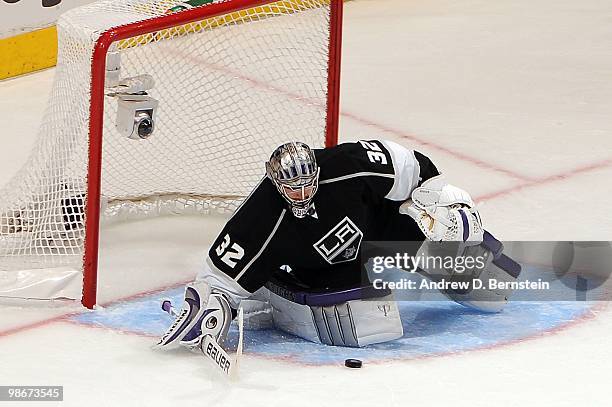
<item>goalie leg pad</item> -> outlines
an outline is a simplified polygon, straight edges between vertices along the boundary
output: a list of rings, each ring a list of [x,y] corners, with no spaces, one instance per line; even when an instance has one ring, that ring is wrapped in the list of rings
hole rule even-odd
[[[403,329],[397,304],[392,295],[380,299],[354,300],[332,306],[318,307],[311,307],[318,332],[322,342],[329,345],[356,347],[361,347],[372,344],[386,342],[403,337]]]
[[[505,307],[512,292],[513,288],[498,288],[512,285],[508,283],[516,281],[521,271],[521,266],[509,257],[503,254],[503,244],[485,230],[482,243],[469,246],[460,244],[457,256],[476,258],[480,256],[484,258],[484,267],[476,267],[471,270],[458,271],[441,268],[431,269],[422,269],[424,275],[434,281],[445,280],[451,282],[467,281],[472,283],[470,290],[448,290],[443,293],[453,300],[463,305],[485,312],[499,312]],[[435,253],[440,247],[440,243],[425,241],[418,252],[428,256],[432,254],[439,256],[441,253]],[[495,288],[491,288],[489,283],[492,279],[501,284],[495,284]],[[474,288],[473,281],[481,281],[481,287]]]
[[[274,323],[272,317],[272,309],[270,305],[270,292],[264,287],[262,287],[246,299],[243,299],[240,303],[240,307],[243,309],[244,315],[243,323],[246,330],[253,330],[270,329],[274,328]]]
[[[299,303],[271,292],[270,301],[274,323],[276,328],[315,343],[321,343],[329,345],[351,347],[362,347],[370,344],[385,342],[403,337],[403,329],[396,301],[391,294],[379,298],[365,299],[356,299],[327,305],[308,305],[308,296],[297,296],[303,298],[305,303]]]
[[[461,304],[480,311],[493,313],[502,311],[513,291],[513,288],[498,288],[507,286],[510,287],[512,282],[516,281],[520,270],[520,266],[510,258],[502,253],[497,259],[481,245],[469,247],[472,256],[477,256],[481,255],[486,256],[486,260],[485,267],[476,275],[470,277],[481,282],[481,287],[476,289],[472,289],[466,292],[450,291],[446,294],[453,300]],[[490,283],[495,281],[495,288],[491,288]],[[450,281],[453,281],[452,276]]]

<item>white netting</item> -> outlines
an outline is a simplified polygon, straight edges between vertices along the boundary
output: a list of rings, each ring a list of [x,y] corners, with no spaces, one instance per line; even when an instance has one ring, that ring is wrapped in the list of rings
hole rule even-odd
[[[155,87],[147,93],[160,102],[155,114],[156,132],[147,140],[129,140],[115,128],[118,102],[116,97],[105,96],[102,179],[103,213],[106,218],[145,216],[150,213],[178,213],[188,211],[233,210],[264,174],[264,162],[274,147],[292,138],[322,147],[325,137],[330,10],[329,0],[287,0],[181,26],[151,35],[139,36],[113,44],[111,50],[120,53],[120,75],[122,79],[148,74],[155,80]],[[93,46],[98,37],[110,28],[160,16],[178,1],[107,0],[94,3],[68,12],[58,22],[59,50],[57,71],[50,102],[42,126],[38,143],[25,167],[0,193],[0,271],[68,266],[81,267],[83,251],[83,205],[87,192],[89,102]]]

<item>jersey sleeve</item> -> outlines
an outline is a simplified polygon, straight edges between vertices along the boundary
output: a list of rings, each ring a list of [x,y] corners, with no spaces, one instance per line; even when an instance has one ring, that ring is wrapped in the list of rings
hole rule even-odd
[[[234,284],[227,281],[231,279],[247,292],[252,293],[262,286],[279,266],[274,263],[274,258],[267,248],[287,212],[274,187],[270,181],[265,178],[228,221],[210,248],[206,261],[210,273],[216,275],[215,279],[238,292],[242,291]]]
[[[412,150],[393,142],[385,140],[381,142],[385,147],[389,153],[393,167],[394,179],[393,186],[385,196],[385,198],[396,201],[404,201],[408,199],[412,191],[424,181],[440,174],[436,167],[431,160],[420,152]]]
[[[328,164],[338,172],[345,172],[344,176],[332,175],[326,172],[326,180],[320,183],[327,183],[346,178],[359,177],[365,183],[372,194],[377,197],[397,201],[403,201],[409,198],[412,191],[425,180],[439,174],[434,164],[424,155],[393,142],[385,140],[361,140],[357,142],[342,144],[337,147],[338,151]]]

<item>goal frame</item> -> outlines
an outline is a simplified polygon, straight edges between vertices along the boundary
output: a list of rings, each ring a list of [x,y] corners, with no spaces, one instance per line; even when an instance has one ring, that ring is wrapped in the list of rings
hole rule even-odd
[[[83,274],[82,304],[89,309],[93,309],[97,301],[98,259],[101,207],[101,181],[104,111],[104,91],[106,71],[106,56],[112,43],[137,36],[149,34],[162,30],[276,2],[277,0],[233,0],[226,2],[212,4],[113,28],[102,33],[95,43],[91,67],[91,80],[89,116],[89,138],[87,180],[88,186],[85,204],[85,228]],[[328,63],[328,70],[325,142],[325,147],[331,147],[337,144],[338,136],[342,26],[343,0],[330,0],[330,15]]]

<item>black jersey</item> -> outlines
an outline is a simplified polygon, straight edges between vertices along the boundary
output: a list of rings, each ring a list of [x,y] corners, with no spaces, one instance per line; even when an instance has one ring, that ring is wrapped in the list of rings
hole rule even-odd
[[[371,140],[341,144],[333,148],[313,150],[320,169],[319,188],[313,199],[314,213],[303,218],[296,218],[270,179],[264,178],[229,220],[211,247],[209,257],[212,266],[236,281],[242,287],[252,293],[262,286],[283,266],[289,266],[297,279],[306,287],[313,290],[345,288],[360,285],[361,267],[359,260],[359,249],[363,240],[423,240],[423,235],[411,218],[398,212],[399,205],[408,197],[395,201],[392,196],[400,181],[399,176],[417,179],[402,179],[415,187],[423,181],[439,173],[428,158],[417,152],[413,152],[388,142]],[[402,149],[413,163],[399,163],[389,144]],[[398,174],[401,165],[414,166],[414,174]]]

